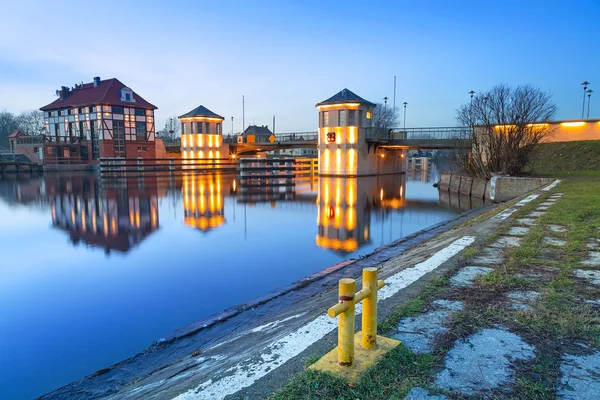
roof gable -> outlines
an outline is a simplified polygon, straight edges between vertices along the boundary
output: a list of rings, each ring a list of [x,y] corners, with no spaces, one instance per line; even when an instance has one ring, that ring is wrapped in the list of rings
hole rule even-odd
[[[335,104],[352,103],[356,103],[368,105],[372,107],[377,106],[373,103],[368,101],[357,95],[353,92],[346,88],[345,88],[333,96],[321,102],[316,105],[317,107],[323,105]]]
[[[7,137],[10,138],[25,136],[29,136],[28,135],[19,130],[16,130]]]
[[[244,132],[244,134],[265,135],[270,136],[272,133],[268,127],[268,126],[249,125]]]
[[[138,108],[151,109],[155,110],[157,107],[148,102],[132,90],[134,102],[121,100],[120,90],[127,87],[116,78],[98,81],[100,82],[95,88],[94,83],[87,83],[80,86],[69,91],[67,96],[63,99],[58,99],[47,105],[39,109],[45,111],[66,108],[102,104]]]
[[[225,118],[213,112],[202,105],[201,105],[187,113],[180,116],[178,118],[202,117],[211,118],[219,118],[223,120]]]

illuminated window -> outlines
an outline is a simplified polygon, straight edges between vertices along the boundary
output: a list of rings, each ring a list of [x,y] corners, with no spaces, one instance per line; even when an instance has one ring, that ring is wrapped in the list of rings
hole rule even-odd
[[[197,127],[197,133],[201,134],[204,133],[203,130],[203,124],[202,122],[198,122],[196,123]]]
[[[191,132],[189,133],[194,134],[195,132],[194,133],[194,128],[195,126],[193,122],[191,123],[190,124],[191,128]]]
[[[369,110],[366,114],[366,118],[369,119],[371,119],[372,115],[372,114]]]
[[[329,125],[329,113],[328,111],[324,111],[323,114],[323,127],[328,127]]]
[[[136,137],[137,141],[146,141],[147,139],[147,134],[146,123],[144,122],[136,122]]]
[[[356,110],[348,110],[348,126],[355,126],[355,118]]]
[[[330,143],[335,143],[336,139],[336,133],[334,132],[331,132],[327,133],[327,142]]]
[[[346,126],[346,110],[339,110],[338,113],[338,126]]]

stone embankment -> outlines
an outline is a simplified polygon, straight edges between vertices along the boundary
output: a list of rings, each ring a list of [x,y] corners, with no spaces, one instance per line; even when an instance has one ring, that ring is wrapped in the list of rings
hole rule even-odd
[[[458,174],[442,173],[438,185],[439,190],[452,192],[467,196],[485,199],[497,202],[504,202],[526,194],[538,188],[551,182],[551,178],[535,178],[521,177],[495,176],[490,179],[476,178],[466,176]]]

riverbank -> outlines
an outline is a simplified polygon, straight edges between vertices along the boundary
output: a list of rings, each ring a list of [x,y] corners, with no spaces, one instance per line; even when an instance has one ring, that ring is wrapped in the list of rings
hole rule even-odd
[[[430,398],[441,399],[471,397],[479,398],[568,399],[596,399],[600,389],[600,183],[600,172],[588,172],[574,177],[570,174],[555,188],[528,196],[529,202],[513,212],[505,211],[499,214],[505,221],[494,233],[464,251],[456,267],[430,283],[418,296],[398,306],[379,324],[383,335],[402,340],[402,345],[362,378],[356,386],[349,386],[329,375],[310,371],[298,375],[271,399],[402,398]],[[310,361],[315,361],[321,354],[314,354]]]

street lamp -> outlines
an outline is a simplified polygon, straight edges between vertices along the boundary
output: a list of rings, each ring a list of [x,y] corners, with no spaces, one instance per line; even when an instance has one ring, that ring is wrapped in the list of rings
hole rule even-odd
[[[590,82],[586,81],[585,81],[580,84],[583,86],[583,96],[582,113],[582,119],[584,118],[585,100],[586,91],[588,86],[589,84],[590,86]]]
[[[387,104],[388,97],[385,97],[383,98],[384,102],[384,105],[386,108]]]
[[[470,95],[471,106],[472,105],[473,97],[476,92],[472,90],[467,93]]]
[[[588,100],[588,108],[587,115],[586,119],[589,119],[590,111],[590,101],[591,95],[593,92],[592,88],[587,90]]]
[[[408,103],[405,101],[404,103],[403,101],[404,111],[403,128],[404,132],[406,128],[406,108]]]

